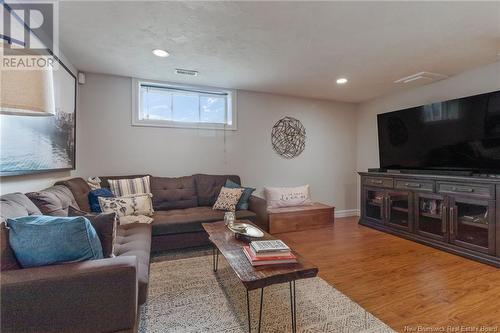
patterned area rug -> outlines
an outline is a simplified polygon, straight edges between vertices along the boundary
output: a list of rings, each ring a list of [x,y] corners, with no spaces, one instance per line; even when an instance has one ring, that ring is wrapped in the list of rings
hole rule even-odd
[[[245,290],[243,286],[222,256],[219,257],[219,268],[217,273],[212,272],[212,257],[205,251],[199,252],[203,256],[195,256],[174,254],[168,258],[154,258],[151,267],[149,297],[146,305],[141,308],[141,322],[139,332],[144,333],[210,332],[241,333],[248,332]],[[297,302],[297,331],[302,333],[325,332],[345,333],[350,332],[357,333],[394,332],[392,329],[320,278],[298,280],[296,284]],[[262,327],[262,332],[291,332],[289,288],[288,283],[265,288]],[[257,329],[260,294],[260,290],[250,292],[253,331]]]

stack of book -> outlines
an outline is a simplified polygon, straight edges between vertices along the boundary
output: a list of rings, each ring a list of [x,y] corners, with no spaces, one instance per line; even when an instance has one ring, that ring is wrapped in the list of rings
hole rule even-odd
[[[288,246],[280,240],[267,240],[265,241],[252,241],[249,246],[244,246],[243,250],[246,256],[252,265],[252,266],[275,265],[296,263],[297,259]]]

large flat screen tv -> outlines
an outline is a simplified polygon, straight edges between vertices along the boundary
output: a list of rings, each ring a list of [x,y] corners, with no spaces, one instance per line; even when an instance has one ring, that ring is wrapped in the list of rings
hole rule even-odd
[[[378,115],[378,130],[380,167],[386,169],[397,169],[467,171],[500,174],[500,91],[488,93],[457,99],[420,106]]]

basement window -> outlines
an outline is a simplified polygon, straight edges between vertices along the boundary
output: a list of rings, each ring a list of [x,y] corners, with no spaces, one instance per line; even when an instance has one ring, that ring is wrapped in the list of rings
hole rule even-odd
[[[134,80],[133,89],[134,105],[132,119],[132,126],[144,126],[190,128],[236,130],[236,95],[235,91],[217,88],[192,86],[138,80]]]

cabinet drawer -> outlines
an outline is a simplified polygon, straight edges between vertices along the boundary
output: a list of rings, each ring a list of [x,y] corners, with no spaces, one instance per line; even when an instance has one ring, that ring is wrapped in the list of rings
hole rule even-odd
[[[435,183],[432,181],[410,180],[406,179],[400,179],[395,181],[395,189],[415,190],[427,192],[434,192],[435,187]]]
[[[380,177],[365,177],[363,181],[363,185],[373,186],[380,187],[388,188],[392,188],[394,187],[393,180],[392,178]]]
[[[494,185],[481,184],[475,185],[466,184],[458,183],[442,183],[438,182],[437,187],[438,187],[437,191],[440,193],[445,193],[463,195],[485,198],[491,199],[495,197]]]

